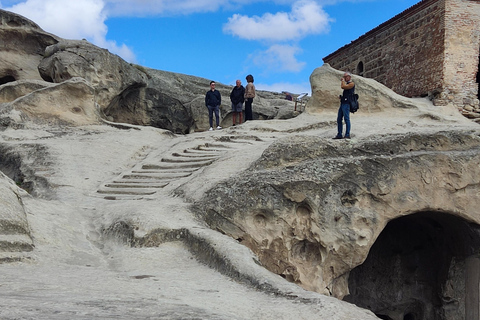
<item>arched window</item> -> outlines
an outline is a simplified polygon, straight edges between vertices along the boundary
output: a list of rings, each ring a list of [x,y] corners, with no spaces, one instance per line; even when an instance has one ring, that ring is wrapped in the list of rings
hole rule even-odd
[[[360,61],[357,66],[356,70],[356,74],[362,76],[363,76],[364,72],[364,65],[362,61]]]

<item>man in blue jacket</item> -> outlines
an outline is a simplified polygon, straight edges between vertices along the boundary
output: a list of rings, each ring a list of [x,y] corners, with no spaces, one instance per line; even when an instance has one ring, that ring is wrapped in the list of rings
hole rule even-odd
[[[340,139],[344,138],[346,139],[350,139],[350,130],[351,126],[350,119],[350,101],[355,93],[355,85],[353,81],[351,81],[351,75],[349,72],[345,72],[343,78],[341,78],[341,88],[343,89],[343,93],[340,97],[340,106],[338,111],[337,120],[337,135],[332,139]],[[346,128],[345,136],[342,137],[343,125],[341,120],[345,120]]]
[[[205,104],[208,109],[209,113],[209,119],[210,129],[208,130],[212,131],[213,129],[213,114],[215,111],[215,114],[217,129],[222,129],[219,124],[220,120],[220,113],[221,97],[220,92],[215,89],[215,82],[211,80],[210,85],[210,90],[206,93],[205,100]]]

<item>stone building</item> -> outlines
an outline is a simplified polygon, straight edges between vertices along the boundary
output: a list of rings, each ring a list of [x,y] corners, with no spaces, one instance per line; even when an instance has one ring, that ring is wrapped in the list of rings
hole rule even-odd
[[[343,47],[323,58],[323,61],[338,70],[348,70],[355,74],[374,79],[402,95],[409,97],[430,97],[436,106],[451,103],[470,111],[479,112],[479,85],[480,81],[479,62],[480,34],[480,0],[423,0]]]

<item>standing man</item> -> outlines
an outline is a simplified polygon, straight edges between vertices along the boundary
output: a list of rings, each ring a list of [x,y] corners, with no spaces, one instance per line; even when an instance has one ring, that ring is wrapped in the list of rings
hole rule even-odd
[[[213,131],[213,114],[215,111],[215,114],[217,129],[221,129],[223,128],[219,126],[220,121],[219,117],[220,117],[219,111],[220,113],[221,97],[220,92],[215,89],[215,82],[211,80],[210,85],[210,90],[206,92],[205,100],[205,104],[208,109],[209,113],[209,121],[210,127],[209,131]]]
[[[250,74],[246,76],[247,84],[245,90],[245,121],[249,120],[253,120],[253,112],[252,107],[253,99],[255,96],[255,88],[254,83],[253,85],[254,80],[253,76]]]
[[[238,113],[239,120],[239,124],[243,123],[242,122],[242,111],[244,99],[245,92],[245,88],[241,85],[241,80],[236,80],[236,85],[233,89],[230,95],[230,99],[232,103],[232,112],[233,126],[237,125],[236,124],[236,116]]]
[[[345,72],[343,78],[341,78],[341,88],[343,89],[343,93],[340,97],[340,107],[338,111],[337,122],[337,135],[332,139],[342,139],[343,126],[342,119],[345,119],[346,129],[345,135],[343,138],[350,139],[350,130],[351,126],[350,119],[350,101],[355,93],[355,85],[353,81],[351,81],[351,75],[349,72]]]

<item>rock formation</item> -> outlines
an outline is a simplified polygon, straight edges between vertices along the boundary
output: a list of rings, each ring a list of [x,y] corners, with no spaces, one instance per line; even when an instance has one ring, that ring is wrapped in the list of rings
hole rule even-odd
[[[14,90],[17,95],[21,92],[25,95],[31,93],[25,89],[35,90],[34,86],[17,83],[18,80],[43,80],[48,83],[62,83],[75,78],[83,78],[93,89],[94,109],[98,109],[98,115],[107,120],[138,125],[147,125],[169,130],[176,133],[187,133],[208,128],[208,113],[204,105],[204,96],[210,80],[174,73],[155,70],[128,63],[119,57],[84,40],[65,40],[44,32],[38,25],[20,16],[0,9],[2,25],[0,32],[1,41],[0,51],[4,58],[0,64],[0,84],[10,83],[10,91]],[[259,91],[255,104],[254,117],[258,119],[290,118],[299,114],[292,111],[293,103],[283,101],[283,95]],[[229,97],[232,86],[219,84],[217,89],[221,91],[223,98],[221,109],[222,113],[222,126],[227,127],[231,122],[231,109]],[[60,90],[59,96],[71,95],[63,90],[66,88],[61,86],[50,90]],[[90,100],[92,92],[88,92],[82,100]],[[5,124],[12,123],[10,116],[8,120],[1,120]],[[74,89],[73,95],[77,95],[80,90]]]
[[[480,206],[480,129],[449,106],[436,107],[424,99],[406,99],[373,81],[353,76],[360,98],[360,110],[352,116],[352,140],[333,140],[341,72],[324,65],[312,72],[312,96],[304,113],[294,112],[294,103],[284,100],[283,95],[260,91],[255,108],[258,120],[213,132],[199,132],[208,125],[203,98],[209,80],[132,65],[85,41],[68,41],[45,33],[32,22],[2,10],[0,35],[5,41],[0,48],[9,60],[0,61],[0,204],[0,272],[2,279],[0,294],[0,318],[77,318],[94,317],[181,319],[298,319],[367,320],[375,318],[401,320],[442,320],[473,319],[479,307],[480,219],[476,209]],[[219,83],[218,88],[226,101],[232,87]],[[229,104],[222,104],[223,121],[229,123]],[[30,40],[24,43],[16,39],[21,35]]]
[[[23,258],[22,253],[32,251],[34,247],[30,234],[30,229],[22,201],[22,190],[17,187],[7,176],[0,172],[0,202],[2,206],[0,217],[0,263],[19,261]]]
[[[316,137],[298,135],[275,141],[241,178],[225,181],[215,186],[202,201],[197,203],[197,212],[213,228],[233,237],[256,253],[260,261],[266,268],[307,289],[342,298],[350,294],[348,300],[395,319],[393,315],[415,314],[415,319],[452,319],[447,311],[461,313],[460,305],[465,304],[464,287],[448,288],[451,272],[459,272],[462,276],[466,276],[465,260],[479,253],[479,220],[476,209],[480,204],[478,193],[480,171],[480,139],[477,132],[469,132],[450,130],[442,132],[394,134],[387,132],[361,140],[354,144],[342,144]],[[383,86],[359,77],[354,77],[364,113],[387,112],[400,108],[410,108],[413,115],[418,107],[413,100],[398,96]],[[366,260],[371,248],[388,222],[412,214],[410,226],[414,229],[430,224],[439,225],[434,233],[424,226],[424,232],[409,236],[394,234],[399,243],[392,239],[390,243],[399,247],[398,252],[384,243],[378,243],[379,251],[375,260],[349,278],[351,271]],[[325,65],[313,72],[311,78],[313,95],[306,108],[316,111],[329,106],[338,107],[338,96],[332,88],[332,82],[337,86],[341,73]],[[403,275],[392,284],[392,269]],[[439,118],[439,114],[424,112],[420,117]],[[458,222],[449,222],[450,215],[462,215]],[[388,265],[377,256],[392,255]],[[414,287],[417,282],[424,284],[422,290],[412,288],[412,280]],[[401,286],[403,298],[393,297]],[[437,259],[427,258],[434,254],[443,256]],[[436,242],[433,247],[425,248],[430,241]],[[423,216],[421,223],[416,220],[415,215]],[[375,298],[368,295],[372,290],[376,292]],[[414,246],[412,237],[419,237]],[[458,306],[452,308],[452,298]],[[437,314],[433,318],[426,314]],[[477,223],[469,225],[468,220]],[[403,232],[410,232],[405,226]]]
[[[4,10],[0,10],[0,50],[2,57],[0,64],[0,84],[20,80],[42,80],[38,72],[37,68],[43,57],[45,49],[48,46],[57,43],[59,38],[51,34],[45,32],[35,23],[21,16]]]

